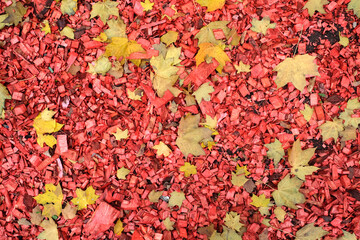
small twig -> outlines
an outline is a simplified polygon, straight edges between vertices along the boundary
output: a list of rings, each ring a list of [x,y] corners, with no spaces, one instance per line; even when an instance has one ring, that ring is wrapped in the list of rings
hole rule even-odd
[[[199,12],[195,2],[196,1],[192,0],[193,3],[195,8],[198,15],[201,19],[205,25],[207,25],[205,21],[200,14],[200,12]]]
[[[303,26],[305,25],[302,25],[302,29],[301,30],[299,39],[295,47],[295,49],[293,53],[293,58],[295,54],[296,51],[297,53],[298,46],[300,42],[303,32]]]

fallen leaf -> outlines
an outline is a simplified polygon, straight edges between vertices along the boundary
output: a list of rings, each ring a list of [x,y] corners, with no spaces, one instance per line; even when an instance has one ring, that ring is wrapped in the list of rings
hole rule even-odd
[[[349,10],[353,10],[355,15],[359,18],[360,18],[360,1],[358,0],[351,0],[348,5],[347,9]]]
[[[107,23],[108,19],[111,15],[116,16],[119,18],[119,9],[117,8],[118,2],[109,0],[105,0],[103,1],[99,1],[97,2],[92,6],[91,15],[90,19],[95,17],[98,16],[100,17],[101,21],[105,24]]]
[[[205,120],[206,119],[204,123],[200,123],[200,125],[204,125],[205,127],[209,127],[208,128],[213,130],[214,129],[217,127],[217,119],[216,115],[213,119],[211,116],[207,115],[206,116]]]
[[[179,125],[178,132],[178,137],[176,140],[176,144],[184,155],[186,158],[190,154],[197,156],[204,155],[205,152],[199,143],[204,139],[211,138],[212,130],[204,127],[198,127],[200,119],[200,114],[197,115],[190,115],[181,118]]]
[[[303,227],[296,232],[296,236],[295,240],[313,240],[320,239],[327,234],[329,233],[321,228],[323,227],[316,227],[315,228],[314,223],[309,223],[311,224],[308,224]]]
[[[217,68],[215,69],[220,73],[222,73],[222,70],[226,63],[226,62],[230,62],[230,60],[226,53],[223,50],[219,45],[214,45],[211,43],[201,43],[199,46],[200,49],[195,57],[196,62],[196,66],[210,58],[215,58],[216,60],[219,64]]]
[[[20,225],[29,226],[31,226],[31,222],[30,222],[25,218],[21,218],[16,222]]]
[[[187,177],[191,176],[192,175],[197,174],[196,166],[191,164],[187,162],[185,162],[184,165],[179,168],[180,171],[183,172],[184,172],[184,176]]]
[[[239,63],[239,65],[234,65],[235,69],[236,69],[238,74],[242,72],[249,72],[251,71],[250,68],[252,66],[244,64],[241,60]]]
[[[215,232],[214,225],[215,224],[210,224],[210,225],[205,227],[201,227],[197,229],[197,232],[202,235],[206,235],[207,237],[211,237],[211,235]]]
[[[108,23],[109,28],[104,31],[105,35],[106,33],[107,39],[111,39],[114,37],[126,38],[126,25],[122,19],[118,18],[119,19],[112,19],[106,22]]]
[[[124,229],[123,224],[121,220],[122,219],[118,219],[118,220],[115,225],[114,227],[114,231],[115,235],[119,235],[118,236],[122,234],[120,233],[122,233]]]
[[[311,175],[313,172],[318,170],[319,168],[313,166],[309,166],[308,163],[314,154],[316,149],[315,148],[311,148],[304,150],[301,149],[300,139],[299,141],[299,139],[295,141],[291,150],[289,150],[288,157],[289,155],[288,160],[291,166],[292,166],[291,171],[292,174],[305,181],[305,176],[307,175]]]
[[[201,5],[201,6],[206,7],[208,12],[223,8],[224,4],[225,4],[225,0],[197,0],[195,1]]]
[[[58,229],[57,231],[57,226],[53,219],[50,216],[49,220],[44,220],[40,225],[43,229],[44,227],[44,231],[40,233],[37,237],[37,239],[55,240],[58,240],[59,238]]]
[[[304,118],[307,122],[310,121],[311,118],[313,114],[314,110],[315,109],[311,108],[308,104],[305,104],[305,106],[304,110],[300,110],[300,112],[303,116]]]
[[[176,41],[178,37],[178,32],[173,31],[169,31],[161,37],[161,41],[166,44],[166,46],[170,45],[172,43],[176,42]]]
[[[169,207],[179,206],[178,207],[180,208],[182,204],[185,199],[185,194],[183,192],[179,192],[175,191],[171,193],[171,196],[168,203]]]
[[[66,221],[67,220],[73,219],[76,216],[77,208],[70,205],[70,203],[67,203],[64,209],[62,209],[62,215]]]
[[[220,43],[221,43],[221,41],[216,39],[214,34],[213,30],[217,30],[220,29],[225,33],[223,34],[228,35],[230,32],[230,28],[227,27],[227,24],[229,24],[229,21],[213,21],[215,22],[211,22],[207,25],[201,28],[199,32],[196,34],[194,38],[197,39],[198,39],[198,45],[202,44],[203,43],[211,43],[216,45]]]
[[[252,27],[250,29],[255,32],[262,33],[264,35],[266,35],[267,30],[275,28],[276,24],[277,23],[270,23],[270,18],[266,17],[265,17],[261,20],[259,20],[255,18],[252,19],[251,23]]]
[[[63,0],[61,1],[61,5],[60,9],[62,13],[63,14],[67,14],[71,16],[74,15],[77,10],[77,0]]]
[[[339,132],[339,134],[342,138],[341,141],[355,140],[357,137],[356,128],[355,128],[351,126],[346,126],[348,127],[345,127],[343,131]]]
[[[334,140],[334,142],[336,142],[339,136],[339,132],[343,131],[344,129],[342,122],[342,120],[335,118],[334,117],[333,121],[327,121],[320,126],[318,127],[321,131],[321,134],[323,138],[323,141],[325,141],[329,139],[329,138],[333,138]]]
[[[50,218],[55,215],[58,216],[60,215],[62,208],[63,195],[61,185],[59,184],[56,186],[52,184],[45,184],[45,193],[41,194],[38,195],[34,197],[38,204],[40,204],[44,206],[44,208],[42,212],[42,215],[47,217]]]
[[[232,173],[231,183],[236,186],[241,187],[250,179],[247,179],[245,175],[244,174],[240,175],[235,174],[237,173]]]
[[[352,110],[359,109],[360,107],[360,103],[358,98],[353,98],[355,99],[349,99],[346,106],[346,109]]]
[[[94,74],[100,74],[104,75],[111,69],[112,65],[108,58],[106,57],[101,56],[100,58],[95,61],[95,63],[90,63],[88,64],[89,66],[88,72]]]
[[[357,240],[357,238],[355,234],[353,233],[348,232],[343,230],[343,234],[345,234],[337,240]]]
[[[343,125],[346,127],[349,126],[353,126],[351,127],[357,128],[360,123],[360,118],[358,117],[356,118],[351,116],[354,114],[354,110],[346,108],[342,113],[341,111],[339,118],[345,121]]]
[[[4,8],[5,11],[7,15],[7,17],[1,22],[7,26],[12,25],[12,24],[15,25],[19,24],[22,20],[23,16],[26,14],[27,10],[27,8],[23,6],[24,5],[20,2],[19,1],[15,3],[15,1],[13,1],[13,3],[9,6]]]
[[[234,212],[231,211],[231,212],[226,213],[226,216],[224,220],[224,224],[231,229],[235,230],[236,231],[240,231],[240,229],[243,225],[244,226],[241,222],[240,224],[240,215],[239,217],[238,213]]]
[[[119,61],[113,61],[113,65],[111,69],[108,71],[108,75],[109,73],[110,75],[115,77],[115,79],[121,78],[123,76],[124,72],[124,71],[123,67]]]
[[[287,213],[280,207],[276,207],[274,210],[274,213],[276,217],[280,222],[284,222],[285,217]]]
[[[323,7],[323,5],[325,5],[329,3],[327,0],[309,0],[305,5],[303,8],[303,9],[307,9],[310,16],[312,17],[314,15],[315,11],[317,11],[322,14],[326,14],[326,12]]]
[[[127,175],[130,173],[130,170],[125,168],[126,167],[123,167],[117,170],[117,178],[123,180],[125,180]]]
[[[101,42],[106,42],[108,39],[107,35],[103,32],[101,32],[100,35],[96,36],[98,37],[93,38],[93,40]]]
[[[51,30],[48,20],[44,20],[42,23],[44,26],[41,28],[41,32],[42,31],[46,34],[44,35],[51,33]]]
[[[10,101],[11,97],[6,87],[0,83],[0,114],[1,116],[4,110],[5,104],[5,100],[9,99]]]
[[[300,91],[303,91],[306,85],[306,76],[320,76],[318,70],[318,66],[314,62],[316,56],[305,55],[297,55],[293,58],[287,58],[282,62],[277,65],[273,70],[278,72],[275,82],[277,85],[277,90],[290,82]]]
[[[250,204],[256,207],[266,207],[268,206],[270,202],[270,198],[266,198],[265,194],[261,194],[259,197],[255,195],[254,195],[251,197],[252,201]]]
[[[247,176],[251,174],[247,169],[247,166],[245,165],[240,167],[238,164],[236,167],[235,173],[238,175],[241,175],[239,174]]]
[[[118,59],[122,58],[121,62],[123,65],[126,59],[126,58],[130,56],[130,54],[137,52],[145,52],[145,50],[137,42],[132,40],[130,41],[129,42],[127,38],[121,37],[112,37],[111,41],[105,48],[105,52],[104,56],[109,57],[109,56],[113,56],[117,58]],[[141,59],[130,59],[135,65],[139,66],[141,62]]]
[[[339,34],[339,40],[340,38],[339,43],[340,44],[344,47],[348,46],[349,44],[349,38],[346,37],[341,35],[340,31]]]
[[[38,204],[32,211],[32,213],[29,213],[30,217],[31,224],[36,225],[40,225],[40,224],[42,221],[44,217],[42,214],[41,210]]]
[[[89,205],[94,204],[99,197],[99,195],[96,195],[95,190],[92,186],[89,186],[84,192],[82,189],[78,188],[76,190],[76,195],[77,197],[72,199],[71,201],[73,204],[78,206],[78,210],[80,210],[86,208],[88,204]]]
[[[200,104],[202,100],[206,101],[210,101],[211,97],[210,93],[214,92],[214,88],[210,85],[210,82],[207,82],[203,84],[191,95],[194,95],[196,100],[197,100],[198,104]]]
[[[233,229],[228,228],[224,226],[223,227],[223,231],[221,235],[222,239],[225,240],[242,240],[242,237]]]
[[[129,137],[128,133],[128,129],[122,130],[119,128],[117,128],[115,133],[112,134],[116,137],[114,138],[119,141],[123,139],[127,139]]]
[[[65,36],[68,37],[68,38],[73,40],[75,35],[74,34],[74,29],[71,28],[67,26],[65,26],[60,32],[61,36]]]
[[[159,157],[162,155],[165,157],[168,157],[172,151],[171,150],[166,144],[161,141],[158,144],[153,146],[153,149],[157,150],[156,154],[158,158]]]
[[[5,22],[3,21],[7,19],[9,15],[7,14],[1,14],[0,17],[0,30],[4,28],[6,26],[12,25],[8,23],[3,23]]]
[[[274,142],[269,144],[265,144],[265,147],[268,148],[267,155],[270,159],[274,159],[275,166],[276,165],[277,165],[283,157],[285,154],[284,150],[281,143],[278,139],[274,139],[276,140]]]
[[[157,191],[153,190],[149,193],[148,197],[150,202],[157,203],[160,197],[164,191]]]
[[[127,94],[129,99],[133,100],[137,100],[141,101],[143,99],[141,99],[143,95],[143,90],[137,88],[133,91],[132,91],[129,89],[127,89]]]
[[[166,230],[170,231],[174,229],[173,226],[175,222],[171,221],[170,217],[167,217],[164,221],[163,219],[163,223],[166,229]]]
[[[140,3],[143,8],[143,10],[144,12],[152,10],[154,3],[152,3],[148,0],[143,1],[145,2],[140,2]]]
[[[272,194],[273,197],[277,206],[279,207],[283,206],[283,205],[293,209],[297,209],[296,204],[300,204],[305,202],[305,198],[303,194],[299,192],[299,189],[303,183],[304,182],[296,177],[290,178],[290,174],[287,174],[278,184],[278,190],[275,190]]]

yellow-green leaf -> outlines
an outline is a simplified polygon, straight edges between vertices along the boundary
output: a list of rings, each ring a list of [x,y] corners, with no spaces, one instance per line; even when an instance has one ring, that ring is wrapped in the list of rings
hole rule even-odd
[[[350,10],[353,10],[355,15],[357,15],[358,18],[360,18],[360,1],[358,0],[351,0],[350,3],[349,3],[347,8]]]
[[[278,72],[275,82],[277,84],[277,88],[280,88],[290,82],[300,91],[303,91],[306,85],[306,76],[320,76],[318,70],[318,66],[314,62],[316,56],[305,55],[297,55],[293,58],[287,58],[282,62],[277,65],[273,70]]]
[[[283,222],[285,218],[286,214],[286,210],[285,212],[281,207],[277,207],[274,209],[274,213],[277,219],[281,222]]]
[[[74,38],[74,30],[71,28],[67,26],[65,26],[60,32],[61,36],[65,36],[68,37],[68,38],[73,40]]]
[[[153,190],[149,193],[148,197],[150,202],[157,203],[160,197],[164,191],[157,191]]]
[[[342,123],[342,120],[335,118],[334,117],[333,121],[326,121],[325,123],[318,127],[321,131],[321,134],[323,138],[323,141],[325,141],[330,138],[334,138],[334,142],[336,142],[339,136],[339,132],[340,132],[344,130],[344,127]]]
[[[173,226],[175,222],[171,221],[170,217],[168,217],[163,221],[164,227],[165,225],[166,230],[170,231],[174,229]]]
[[[51,33],[51,30],[48,20],[44,20],[42,23],[44,26],[41,28],[41,32],[42,31],[46,34],[44,35]]]
[[[5,12],[7,13],[7,17],[2,21],[3,24],[8,25],[12,25],[12,24],[16,25],[20,23],[21,22],[23,17],[27,11],[27,10],[20,1],[13,1],[13,3],[9,6],[4,8]]]
[[[269,28],[271,29],[275,28],[276,24],[277,23],[270,23],[270,19],[267,17],[265,17],[261,20],[259,20],[255,18],[253,18],[251,23],[252,25],[252,27],[250,29],[255,32],[262,33],[264,35],[266,35],[266,33]]]
[[[316,227],[315,228],[314,223],[309,223],[311,224],[308,224],[303,227],[296,232],[296,236],[295,240],[315,240],[320,239],[327,234],[329,233],[321,228],[323,227]]]
[[[91,186],[84,191],[82,189],[78,188],[76,190],[76,195],[77,197],[71,200],[73,204],[78,206],[78,210],[80,210],[86,208],[88,204],[89,205],[94,204],[99,197],[99,195],[96,195],[94,188]]]
[[[95,63],[89,63],[89,68],[88,72],[94,74],[100,74],[104,75],[111,69],[112,65],[108,58],[106,57],[101,56],[100,58],[95,61]]]
[[[255,195],[254,195],[251,197],[252,201],[250,204],[256,207],[266,207],[268,206],[270,202],[270,198],[266,198],[265,194],[261,194],[259,197]]]
[[[278,190],[275,190],[272,194],[273,197],[277,206],[281,207],[282,206],[286,206],[293,209],[297,209],[296,204],[300,204],[305,202],[305,198],[303,194],[299,192],[299,189],[303,183],[304,182],[296,177],[290,178],[290,174],[287,174],[278,184]]]
[[[184,176],[187,177],[188,177],[194,174],[197,174],[196,166],[191,164],[187,162],[185,162],[183,166],[181,166],[179,170],[182,172],[184,172]]]
[[[123,21],[123,20],[118,18],[117,20],[113,19],[107,21],[109,28],[104,31],[107,37],[107,39],[111,39],[114,37],[126,38],[126,25]]]
[[[194,95],[198,103],[199,105],[203,99],[205,101],[210,101],[211,97],[210,93],[214,92],[214,88],[210,85],[210,82],[207,82],[203,84],[191,95]]]
[[[225,217],[224,222],[225,225],[231,229],[235,230],[236,231],[240,231],[240,229],[243,225],[244,226],[240,221],[240,217],[238,213],[234,212],[228,212]]]
[[[306,121],[310,121],[311,118],[313,114],[314,110],[315,109],[311,108],[308,104],[305,104],[305,108],[304,110],[300,110],[300,112],[303,116]]]
[[[355,234],[353,233],[348,232],[343,230],[343,234],[345,234],[337,240],[357,240],[357,238]]]
[[[156,154],[158,158],[159,157],[162,155],[165,157],[168,157],[172,151],[171,150],[166,144],[161,141],[160,140],[159,144],[153,146],[153,149],[157,150]]]
[[[339,118],[345,121],[344,124],[345,127],[350,126],[357,128],[360,123],[360,118],[358,117],[352,117],[353,113],[354,115],[354,110],[346,108],[340,115]]]
[[[59,216],[61,212],[62,206],[63,195],[60,183],[56,186],[52,184],[46,184],[45,187],[45,193],[41,194],[38,195],[34,197],[38,204],[43,204],[44,208],[42,215],[47,217],[50,218],[54,215]]]
[[[6,87],[0,83],[0,116],[1,116],[4,110],[5,104],[5,100],[10,99],[11,99],[11,97]]]
[[[304,9],[308,9],[308,12],[311,17],[314,15],[315,11],[317,11],[322,14],[326,14],[326,12],[323,7],[323,5],[325,5],[329,3],[327,0],[308,0],[308,1],[303,8]]]
[[[108,19],[111,15],[116,16],[119,18],[119,11],[117,7],[117,6],[119,3],[115,1],[107,0],[103,0],[105,1],[99,1],[95,3],[92,7],[91,16],[90,18],[95,18],[93,17],[99,16],[102,22],[105,24],[107,23]]]
[[[171,193],[171,196],[169,200],[168,205],[171,207],[177,206],[181,207],[182,204],[185,199],[185,194],[183,192],[179,192],[175,191]]]
[[[276,140],[274,142],[269,144],[265,144],[265,147],[269,149],[267,152],[267,156],[271,159],[274,159],[274,162],[276,166],[285,154],[284,150],[281,143],[278,139],[274,139]]]
[[[74,15],[77,10],[77,0],[62,0],[60,9],[62,13],[63,14],[67,14],[71,16]]]
[[[341,35],[340,31],[339,34],[339,40],[340,38],[339,43],[340,44],[344,47],[348,46],[349,42],[349,38],[346,37]]]

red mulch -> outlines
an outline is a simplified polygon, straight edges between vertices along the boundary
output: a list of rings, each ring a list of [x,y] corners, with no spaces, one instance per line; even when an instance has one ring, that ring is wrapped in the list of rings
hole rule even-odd
[[[0,80],[8,89],[13,99],[5,103],[6,117],[0,121],[0,239],[34,239],[42,229],[37,226],[20,226],[16,221],[27,217],[36,204],[31,197],[43,192],[45,183],[61,184],[67,202],[75,195],[75,189],[93,186],[100,197],[95,204],[78,212],[75,219],[68,221],[60,218],[57,222],[61,239],[87,239],[93,227],[102,239],[114,238],[113,226],[106,230],[91,223],[95,209],[113,209],[107,216],[112,219],[121,218],[125,228],[120,239],[207,239],[196,230],[211,224],[221,233],[225,213],[232,211],[238,212],[247,229],[242,239],[258,239],[261,233],[268,233],[269,239],[293,238],[297,230],[311,221],[331,233],[324,238],[331,239],[342,235],[342,229],[360,236],[359,149],[360,137],[341,146],[339,142],[322,141],[318,126],[326,119],[337,116],[349,98],[360,96],[360,89],[352,84],[360,79],[358,74],[360,61],[359,42],[360,31],[359,20],[353,12],[346,9],[349,0],[336,0],[325,6],[326,14],[316,13],[312,18],[303,9],[305,1],[246,0],[242,3],[232,0],[228,0],[223,8],[209,13],[191,0],[156,1],[153,10],[140,16],[134,13],[134,6],[140,6],[136,0],[119,1],[120,16],[126,23],[128,37],[152,48],[169,29],[181,33],[175,45],[187,53],[181,57],[186,75],[192,72],[203,73],[207,70],[195,69],[194,55],[198,49],[194,36],[206,21],[228,20],[240,35],[247,31],[243,43],[227,52],[233,64],[241,61],[252,66],[252,72],[237,74],[231,63],[226,65],[222,74],[212,71],[208,79],[212,79],[215,90],[210,101],[192,109],[185,106],[184,93],[173,99],[178,105],[177,113],[170,112],[168,100],[172,98],[165,95],[163,99],[155,97],[150,80],[150,67],[140,68],[129,62],[128,69],[123,77],[116,79],[108,74],[104,76],[87,74],[88,65],[104,52],[104,44],[91,40],[106,28],[98,18],[90,19],[91,1],[79,1],[78,10],[74,16],[62,15],[55,0],[43,17],[52,24],[52,34],[43,35],[41,21],[34,12],[43,9],[39,1],[23,1],[28,10],[20,25],[7,27],[0,31]],[[270,229],[261,223],[263,218],[256,207],[250,205],[252,194],[269,196],[278,183],[289,171],[284,162],[277,170],[266,156],[265,144],[272,142],[276,137],[288,149],[298,137],[309,147],[317,147],[316,155],[310,164],[322,168],[307,178],[301,189],[307,200],[298,210],[287,209],[288,214],[283,223],[278,222],[272,213]],[[187,161],[197,166],[198,174],[185,178],[178,168],[186,161],[175,143],[179,119],[188,112],[215,115],[219,120],[215,147],[210,151],[206,149],[206,156],[190,157]],[[290,84],[278,90],[274,82],[276,73],[271,70],[286,57],[292,57],[295,53],[315,55],[321,77],[316,78],[313,93],[301,93]],[[57,151],[36,144],[36,134],[32,124],[34,118],[46,108],[56,111],[55,119],[65,126],[55,135],[58,139]],[[230,183],[231,173],[237,164],[246,165],[254,182],[261,180],[250,193]],[[151,203],[147,196],[152,190],[165,191],[162,196],[169,196],[172,191],[184,191],[186,198],[181,208],[169,208],[166,202]],[[251,18],[268,16],[278,25],[264,36],[250,32]],[[306,124],[298,111],[307,102],[315,108],[316,119]],[[160,141],[171,147],[173,154],[166,158],[157,158],[152,146]],[[129,130],[129,139],[117,142],[108,129],[115,126]],[[76,31],[74,41],[60,35],[58,27],[64,21]],[[125,90],[145,89],[142,101],[129,100]],[[172,4],[181,15],[175,19],[161,18]],[[116,170],[124,166],[131,170],[125,181],[116,179]],[[169,216],[175,223],[173,231],[165,231],[162,221]],[[350,46],[342,47],[338,42],[339,31],[350,39]],[[71,65],[80,66],[80,71],[74,76],[68,72]],[[61,173],[57,160],[60,156],[63,168]],[[0,5],[2,9],[12,1]],[[48,149],[51,157],[44,154]]]

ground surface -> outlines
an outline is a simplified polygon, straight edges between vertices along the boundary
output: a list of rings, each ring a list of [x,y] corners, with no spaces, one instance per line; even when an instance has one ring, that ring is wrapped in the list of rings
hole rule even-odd
[[[75,218],[66,220],[64,214],[54,217],[60,239],[96,238],[105,239],[226,239],[222,232],[234,234],[231,239],[293,239],[301,228],[310,223],[328,232],[324,239],[336,239],[343,235],[343,229],[360,237],[359,148],[360,139],[355,127],[355,140],[324,139],[318,126],[339,116],[350,99],[356,99],[360,93],[358,86],[360,57],[358,17],[347,8],[349,1],[339,0],[324,4],[324,13],[317,12],[312,16],[304,9],[305,1],[242,1],[228,0],[222,8],[208,12],[195,1],[155,1],[150,11],[144,11],[139,1],[118,1],[118,12],[126,27],[125,38],[136,41],[144,49],[140,68],[129,60],[120,61],[120,67],[114,68],[116,57],[110,56],[114,71],[101,74],[89,73],[89,64],[94,65],[111,41],[94,41],[107,27],[98,16],[90,18],[91,9],[96,1],[78,1],[78,8],[74,15],[62,14],[59,2],[29,1],[23,3],[27,10],[19,22],[3,28],[0,33],[0,80],[12,98],[5,101],[5,116],[0,122],[0,236],[10,239],[34,239],[44,228],[32,223],[30,214],[38,203],[32,198],[45,192],[45,184],[61,185],[63,197],[60,201],[63,207],[75,197],[77,188],[85,189],[92,186],[99,197],[96,202],[77,212]],[[281,222],[275,212],[276,203],[272,194],[278,187],[278,183],[291,171],[287,152],[299,138],[302,149],[317,148],[308,165],[320,168],[307,175],[299,190],[305,200],[294,209],[283,204],[284,218]],[[199,114],[200,122],[205,122],[206,115],[217,120],[213,130],[214,147],[202,145],[206,155],[184,157],[177,144],[180,120],[188,114]],[[180,61],[170,65],[177,68],[179,78],[173,86],[182,92],[175,97],[168,91],[161,97],[154,84],[155,64],[150,64],[148,59],[164,51],[165,45],[160,46],[160,38],[171,30],[179,33],[172,46],[181,48]],[[301,92],[290,83],[278,89],[275,80],[278,73],[273,69],[286,58],[306,54],[313,56],[320,76],[308,77],[305,89]],[[229,21],[228,27],[236,31],[226,36],[218,29],[212,32],[229,59],[221,72],[216,69],[219,59],[208,57],[196,67],[195,57],[199,50],[198,41],[195,37],[201,28],[215,21]],[[39,136],[34,127],[34,119],[46,108],[55,112],[54,118],[58,124],[64,124],[61,129],[50,134],[58,140],[52,149],[46,143],[42,148],[37,142]],[[276,140],[280,141],[286,154],[277,166],[268,154],[266,145]],[[264,34],[250,30],[253,20],[268,17],[276,26],[267,30]],[[208,81],[214,90],[208,99],[196,101],[190,95]],[[252,205],[253,197],[263,195],[270,199],[268,213],[261,214],[258,207]],[[236,166],[247,167],[246,184],[234,184]],[[180,168],[186,162],[196,166],[197,173],[186,177]],[[162,142],[172,150],[166,158],[152,147]],[[299,111],[304,109],[306,103],[315,111],[308,122]],[[240,218],[234,222],[243,224],[240,228],[224,222],[232,213]],[[120,235],[114,236],[114,225],[119,218],[125,227]],[[117,129],[128,130],[128,137],[120,138],[114,135]],[[75,30],[73,37],[59,32],[66,26]],[[235,70],[241,62],[250,66],[250,72]],[[339,43],[339,33],[350,40],[346,47]],[[184,200],[173,205],[174,193],[185,196]],[[49,22],[51,33],[44,33],[44,19]],[[118,169],[129,169],[128,175],[117,176]],[[149,200],[149,194],[164,191],[155,199]],[[138,88],[138,101],[129,94]],[[239,36],[238,43],[230,44],[233,36]],[[12,4],[1,2],[1,10]],[[198,147],[202,138],[191,143]]]

